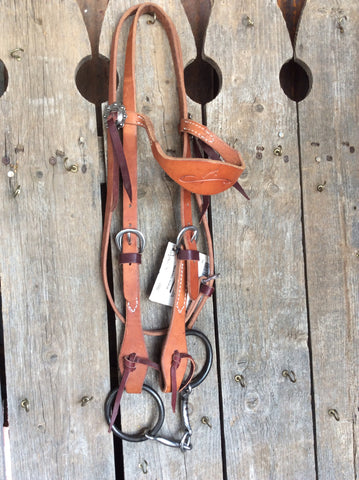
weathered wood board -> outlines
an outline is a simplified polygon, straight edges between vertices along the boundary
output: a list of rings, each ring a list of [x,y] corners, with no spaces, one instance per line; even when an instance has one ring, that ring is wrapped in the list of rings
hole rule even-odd
[[[311,94],[299,106],[300,143],[301,147],[301,167],[303,182],[303,204],[311,342],[313,366],[316,442],[319,478],[324,480],[357,478],[358,412],[358,369],[359,365],[358,346],[359,337],[358,324],[359,301],[358,292],[358,258],[359,236],[358,201],[359,177],[358,160],[359,138],[358,123],[359,99],[358,95],[359,79],[358,59],[359,49],[359,13],[357,4],[350,1],[329,1],[324,4],[316,0],[311,0],[305,9],[297,42],[297,56],[309,66],[313,81]],[[338,419],[327,413],[336,410]],[[318,191],[318,185],[324,185],[323,191]]]
[[[7,174],[11,169],[9,165],[1,164],[0,199],[1,204],[0,229],[2,317],[4,329],[8,414],[10,429],[12,479],[53,479],[114,478],[112,445],[103,416],[103,405],[109,386],[109,377],[106,304],[100,278],[99,259],[102,222],[96,123],[93,106],[83,99],[76,89],[75,76],[78,63],[90,52],[87,34],[77,3],[71,0],[56,2],[37,1],[2,1],[0,20],[2,35],[0,55],[9,72],[9,83],[5,94],[0,98],[1,156],[8,156],[12,165],[17,164],[17,172],[10,186]],[[64,152],[69,165],[77,163],[80,171],[72,173],[64,169],[64,159],[56,150]],[[14,48],[20,48],[20,62],[8,55]],[[84,408],[80,403],[83,396],[94,397]],[[21,192],[15,199],[12,194],[19,183]],[[20,406],[25,397],[28,401],[28,412]],[[56,158],[56,165],[49,164],[50,157]]]
[[[276,0],[239,1],[214,0],[204,50],[208,61],[216,63],[221,80],[220,93],[206,107],[207,126],[241,152],[248,166],[240,181],[250,198],[248,202],[233,189],[212,199],[212,218],[218,282],[213,306],[209,301],[196,324],[216,346],[214,365],[208,378],[190,397],[190,416],[193,429],[193,451],[185,454],[152,441],[135,444],[114,442],[103,415],[104,400],[116,381],[116,358],[123,331],[123,325],[109,317],[99,269],[105,164],[99,150],[95,108],[78,93],[75,81],[80,62],[92,52],[83,16],[90,15],[100,21],[106,2],[65,0],[60,2],[0,0],[1,58],[8,72],[8,87],[0,98],[1,154],[0,276],[9,423],[12,480],[99,479],[261,479],[329,480],[357,478],[358,434],[358,260],[359,252],[358,189],[358,90],[359,10],[350,0],[307,1],[296,42],[296,57],[307,64],[313,85],[309,96],[297,105],[285,96],[279,85],[279,69],[293,54],[290,38]],[[175,239],[179,229],[179,190],[153,160],[146,135],[139,131],[139,220],[147,241],[141,268],[143,327],[156,329],[167,324],[169,309],[148,300],[167,242]],[[160,144],[169,152],[179,154],[178,109],[169,48],[160,24],[144,16],[139,23],[136,60],[138,110],[151,116]],[[125,396],[121,405],[122,428],[131,433],[151,423],[155,410],[147,394]],[[196,55],[193,36],[180,0],[158,1],[178,27],[186,66]],[[108,57],[115,23],[134,0],[109,0],[100,39],[92,42],[92,50]],[[166,420],[160,435],[181,438],[180,420],[171,412],[169,395],[161,395],[166,407]],[[121,306],[121,274],[117,261],[117,249],[112,242],[113,278],[116,301]],[[149,356],[158,360],[162,338],[148,338]],[[201,122],[201,107],[190,101],[192,118]],[[158,375],[150,371],[146,382],[160,391]],[[202,347],[190,339],[190,352],[200,359]],[[121,227],[121,215],[118,211],[112,226],[113,237]],[[78,173],[67,172],[61,150],[68,159],[66,165],[79,164]],[[4,450],[0,448],[0,476],[4,477]],[[123,35],[118,62],[124,64]],[[4,76],[0,68],[0,95],[4,89]],[[119,66],[119,101],[123,82]],[[88,30],[98,36],[98,23]],[[200,422],[207,415],[212,428]],[[82,408],[81,398],[93,398]],[[27,398],[29,412],[20,404]],[[7,175],[16,166],[14,178]],[[19,184],[20,195],[12,196]]]
[[[221,276],[217,286],[217,320],[218,324],[225,455],[228,478],[315,479],[315,468],[312,421],[310,372],[301,216],[300,168],[298,154],[296,106],[282,92],[279,82],[279,69],[292,55],[291,45],[284,21],[276,0],[252,2],[215,2],[205,48],[206,54],[219,65],[222,75],[222,89],[216,99],[207,106],[208,126],[241,152],[247,164],[247,171],[239,180],[251,199],[246,200],[233,189],[213,199],[212,208],[216,263]],[[285,369],[297,377],[295,384],[281,374]],[[241,375],[243,385],[235,380],[235,375]]]

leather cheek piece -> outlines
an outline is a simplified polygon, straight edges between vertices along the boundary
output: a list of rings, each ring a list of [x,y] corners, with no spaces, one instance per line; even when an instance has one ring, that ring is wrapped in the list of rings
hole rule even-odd
[[[197,250],[185,249],[180,249],[177,254],[178,260],[182,260],[187,261],[187,286],[188,294],[191,300],[195,300],[199,293],[198,270],[199,253]]]

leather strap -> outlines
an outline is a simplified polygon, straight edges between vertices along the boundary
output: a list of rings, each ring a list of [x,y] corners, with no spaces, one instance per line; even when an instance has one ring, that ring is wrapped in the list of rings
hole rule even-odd
[[[186,262],[183,260],[177,260],[175,274],[174,303],[171,316],[169,329],[165,340],[163,346],[161,358],[161,367],[163,379],[163,392],[171,392],[173,386],[171,379],[171,370],[173,354],[176,350],[181,352],[182,354],[187,353],[187,347],[185,331],[185,322],[187,297],[185,285],[186,283]],[[183,361],[176,371],[176,385],[180,385],[186,370],[186,365]]]
[[[139,263],[125,263],[122,268],[123,280],[123,291],[126,302],[126,319],[125,330],[119,354],[120,369],[125,356],[134,351],[138,357],[148,357],[141,321]],[[138,229],[137,190],[137,127],[126,122],[123,131],[123,148],[127,163],[131,185],[132,199],[128,194],[123,188],[123,229]],[[134,54],[132,50],[132,39],[136,25],[132,23],[127,44],[125,61],[123,101],[124,105],[130,110],[136,110],[135,87],[135,80],[131,80],[134,67]],[[129,375],[126,385],[126,392],[131,393],[140,393],[148,369],[144,364],[139,366],[136,371]],[[123,240],[122,254],[136,253],[137,247],[135,237],[130,242],[126,234]],[[116,65],[116,58],[111,57],[111,63]]]

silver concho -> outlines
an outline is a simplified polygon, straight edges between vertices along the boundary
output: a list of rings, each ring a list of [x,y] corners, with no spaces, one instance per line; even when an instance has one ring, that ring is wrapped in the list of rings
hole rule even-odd
[[[115,103],[106,106],[104,112],[105,125],[108,129],[108,125],[107,120],[110,113],[115,112],[117,113],[116,126],[118,129],[124,127],[125,121],[127,117],[127,115],[125,107],[123,104],[119,104],[115,102]]]

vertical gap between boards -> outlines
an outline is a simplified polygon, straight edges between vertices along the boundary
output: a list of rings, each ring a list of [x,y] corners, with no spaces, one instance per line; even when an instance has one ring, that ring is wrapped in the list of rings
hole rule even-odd
[[[219,329],[216,290],[215,288],[212,298],[213,306],[213,319],[215,339],[216,363],[216,370],[218,382],[219,417],[220,419],[221,447],[223,480],[227,480],[226,444],[225,440],[224,423],[223,397],[221,376],[220,359]],[[215,244],[213,232],[212,210],[211,201],[208,210],[208,217],[209,227],[212,238],[214,253],[215,251]],[[203,125],[207,126],[207,113],[206,104],[201,105],[202,121]]]
[[[311,332],[310,311],[308,291],[308,278],[307,265],[305,225],[303,186],[303,167],[302,163],[301,140],[300,123],[299,104],[297,101],[296,105],[297,127],[297,141],[298,147],[299,169],[299,174],[301,198],[301,214],[302,236],[303,259],[304,265],[305,292],[306,300],[307,321],[308,335],[308,349],[310,369],[311,395],[312,420],[313,430],[313,437],[314,459],[316,478],[318,478],[318,461],[317,446],[316,423],[316,410],[314,386],[313,357]]]
[[[107,299],[107,310],[108,332],[109,359],[110,375],[110,385],[111,391],[118,386],[118,375],[117,352],[117,340],[116,321],[116,317]],[[124,462],[122,441],[112,433],[113,437],[114,452],[115,474],[117,480],[122,480],[124,477]],[[107,272],[110,291],[113,295],[113,279],[111,243],[109,243],[107,263]],[[101,184],[102,213],[104,218],[106,199],[106,192],[107,194],[106,184]]]
[[[0,277],[0,390],[0,399],[1,417],[2,423],[0,435],[0,449],[3,456],[3,465],[4,471],[0,472],[7,480],[11,480],[12,477],[11,468],[10,441],[9,432],[8,405],[7,398],[6,369],[5,358],[5,346],[4,339],[3,318],[1,281]]]
[[[5,359],[4,333],[3,328],[2,302],[1,289],[1,278],[0,281],[0,376],[1,394],[1,398],[2,406],[1,404],[3,419],[3,426],[8,428],[9,424],[8,420],[7,399],[6,376]]]

